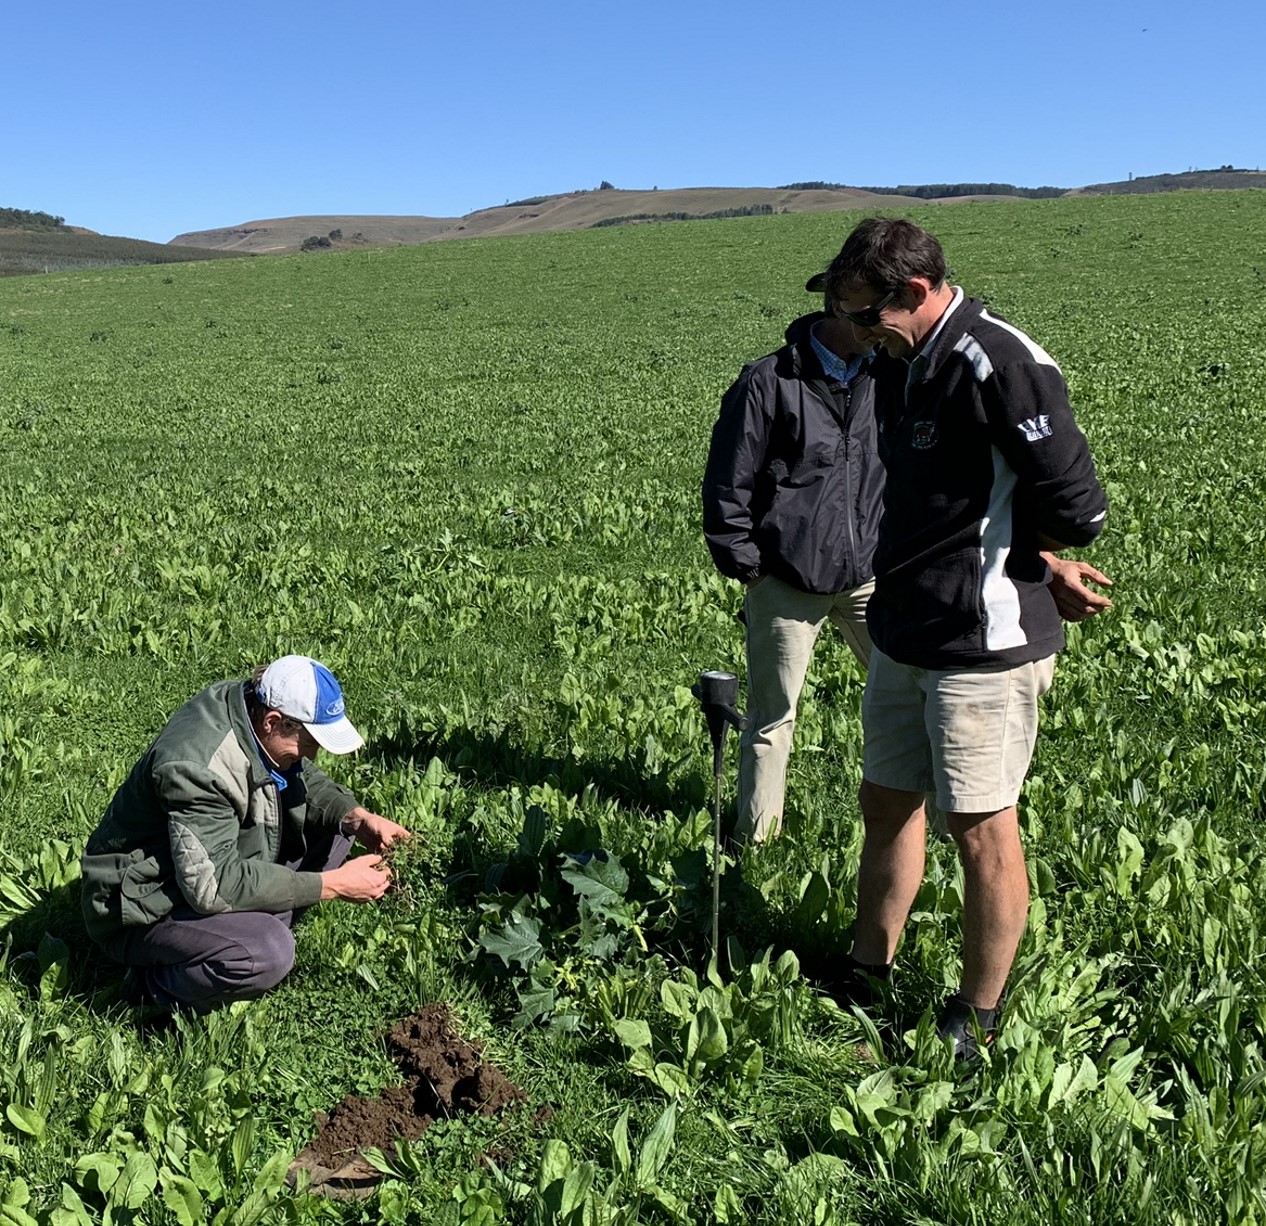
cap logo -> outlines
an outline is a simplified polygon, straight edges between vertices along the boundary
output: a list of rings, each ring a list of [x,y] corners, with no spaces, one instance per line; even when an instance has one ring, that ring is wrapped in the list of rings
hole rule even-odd
[[[343,714],[345,707],[344,699],[341,697],[334,702],[328,705],[325,709],[325,715],[331,718],[339,716]]]

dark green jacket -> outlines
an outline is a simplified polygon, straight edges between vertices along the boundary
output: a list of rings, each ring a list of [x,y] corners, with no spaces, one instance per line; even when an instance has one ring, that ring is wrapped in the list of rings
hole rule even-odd
[[[320,874],[293,871],[277,862],[285,832],[288,846],[302,846],[312,828],[334,828],[357,803],[352,793],[307,762],[283,791],[262,762],[246,711],[243,681],[222,681],[207,688],[179,709],[140,759],[114,797],[84,852],[82,906],[88,933],[99,942],[129,927],[153,924],[183,901],[203,915],[232,911],[286,912],[320,901]]]

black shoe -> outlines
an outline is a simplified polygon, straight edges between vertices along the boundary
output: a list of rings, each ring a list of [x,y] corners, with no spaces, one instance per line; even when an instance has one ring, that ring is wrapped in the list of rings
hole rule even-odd
[[[848,1009],[855,1005],[867,1010],[883,997],[883,985],[889,981],[892,964],[869,965],[859,962],[849,953],[822,963],[817,969],[818,973],[810,976],[819,988],[843,1009]]]
[[[125,971],[118,993],[117,999],[129,1008],[143,1008],[155,1004],[154,999],[147,986],[146,974],[143,968],[129,966]]]
[[[975,1007],[956,994],[947,1000],[937,1027],[938,1039],[952,1039],[955,1061],[974,1063],[980,1059],[980,1048],[992,1043],[999,1027],[1005,999],[1005,994],[991,1010]]]

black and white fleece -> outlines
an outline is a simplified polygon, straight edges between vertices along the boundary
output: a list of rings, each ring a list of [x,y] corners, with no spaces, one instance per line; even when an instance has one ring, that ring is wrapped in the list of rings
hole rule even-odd
[[[1047,585],[1050,571],[1039,552],[1053,542],[1070,547],[1086,546],[1100,534],[1108,506],[1085,437],[1074,419],[1064,379],[1056,362],[1027,335],[958,290],[929,343],[910,364],[879,355],[873,363],[881,455],[887,474],[883,516],[875,558],[876,588],[866,616],[874,643],[888,656],[910,666],[933,669],[1012,666],[1045,658],[1064,646],[1062,624]]]

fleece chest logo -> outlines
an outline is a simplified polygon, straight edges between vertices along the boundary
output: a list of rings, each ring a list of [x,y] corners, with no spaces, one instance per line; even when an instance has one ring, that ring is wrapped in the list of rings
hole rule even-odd
[[[1027,419],[1017,424],[1017,428],[1023,433],[1027,442],[1035,442],[1051,436],[1053,432],[1049,422],[1049,415],[1042,414],[1033,418]]]
[[[921,421],[914,423],[912,430],[911,444],[914,450],[929,450],[935,446],[938,440],[936,425],[935,421]]]

